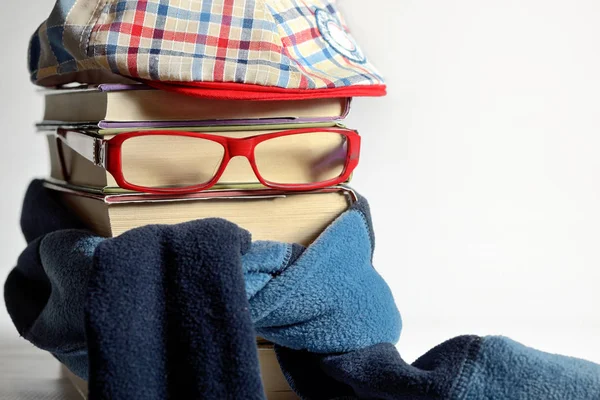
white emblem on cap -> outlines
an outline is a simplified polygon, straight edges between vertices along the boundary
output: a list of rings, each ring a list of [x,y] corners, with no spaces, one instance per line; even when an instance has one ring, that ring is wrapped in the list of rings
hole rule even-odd
[[[353,38],[345,31],[340,22],[335,16],[322,9],[316,9],[315,15],[317,22],[317,26],[324,40],[335,50],[342,55],[351,60],[360,63],[364,63],[366,58],[357,45]]]

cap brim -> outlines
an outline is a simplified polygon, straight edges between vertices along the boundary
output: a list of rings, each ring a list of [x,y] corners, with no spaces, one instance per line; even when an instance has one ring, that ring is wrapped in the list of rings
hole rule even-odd
[[[203,82],[172,82],[143,80],[143,83],[160,90],[170,91],[190,96],[212,99],[225,100],[254,100],[258,101],[281,100],[299,100],[323,98],[360,97],[378,97],[386,95],[386,85],[359,85],[322,89],[291,89],[239,83]]]

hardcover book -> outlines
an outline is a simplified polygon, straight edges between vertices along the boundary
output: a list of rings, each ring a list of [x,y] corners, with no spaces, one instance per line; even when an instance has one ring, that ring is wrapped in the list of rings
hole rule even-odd
[[[112,237],[134,228],[150,224],[174,224],[202,218],[218,217],[226,219],[251,232],[253,240],[273,240],[290,243],[299,243],[306,246],[316,239],[324,229],[328,226],[356,200],[356,195],[350,188],[340,186],[309,192],[291,193],[267,189],[257,190],[217,190],[174,196],[139,194],[98,195],[75,187],[55,184],[47,182],[46,187],[59,191],[61,201],[97,234],[106,237]]]
[[[323,122],[343,119],[348,113],[350,105],[350,98],[334,98],[280,101],[215,100],[187,96],[171,92],[153,89],[143,85],[104,84],[97,86],[66,89],[45,90],[45,110],[42,125],[55,125],[92,124],[100,128],[157,127],[171,126],[236,125],[266,124],[292,122]]]

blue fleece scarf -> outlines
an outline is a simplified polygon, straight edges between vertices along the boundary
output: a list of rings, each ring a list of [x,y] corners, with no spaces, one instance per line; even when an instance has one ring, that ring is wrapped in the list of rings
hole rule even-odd
[[[36,345],[52,352],[80,376],[89,378],[90,399],[263,399],[255,345],[255,332],[275,342],[280,365],[293,389],[304,399],[319,400],[339,399],[556,400],[600,400],[600,366],[583,360],[541,352],[503,337],[460,336],[435,347],[412,364],[404,362],[393,345],[400,331],[400,319],[388,289],[370,263],[374,242],[367,203],[363,198],[337,220],[308,249],[294,244],[251,241],[249,233],[224,220],[210,219],[171,226],[149,226],[133,230],[111,240],[97,237],[84,230],[84,225],[54,201],[52,193],[35,180],[30,187],[23,206],[22,228],[29,244],[5,284],[5,299],[10,315],[22,335]]]
[[[249,359],[251,364],[255,334],[287,348],[318,353],[347,352],[383,342],[396,343],[401,329],[401,320],[389,288],[372,266],[373,234],[366,200],[361,198],[327,228],[311,246],[265,241],[252,242],[248,232],[224,220],[207,219],[171,226],[152,225],[132,230],[116,238],[101,238],[81,228],[81,223],[54,201],[53,193],[34,180],[28,192],[23,207],[22,228],[29,243],[7,281],[5,295],[8,310],[21,334],[37,346],[50,351],[80,377],[90,380],[90,398],[121,398],[133,392],[132,385],[137,387],[139,398],[164,398],[186,386],[169,382],[159,387],[165,376],[187,376],[200,398],[218,398],[220,391],[233,390],[231,380],[244,369],[256,370],[243,364],[225,371],[232,376],[222,380],[223,388],[217,388],[206,378],[223,369],[224,359]],[[256,384],[248,386],[246,376],[240,386],[250,391]],[[223,340],[231,331],[240,331],[239,335]],[[197,374],[183,373],[195,364]],[[169,359],[175,352],[177,363]],[[240,345],[238,354],[231,350]],[[181,349],[179,343],[189,343]]]

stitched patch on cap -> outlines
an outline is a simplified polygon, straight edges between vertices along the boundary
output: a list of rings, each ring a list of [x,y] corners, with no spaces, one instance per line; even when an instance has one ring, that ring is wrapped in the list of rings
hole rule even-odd
[[[325,40],[332,48],[345,57],[353,61],[360,63],[366,63],[366,58],[352,37],[346,32],[337,18],[323,9],[316,9],[315,14],[319,31]]]

